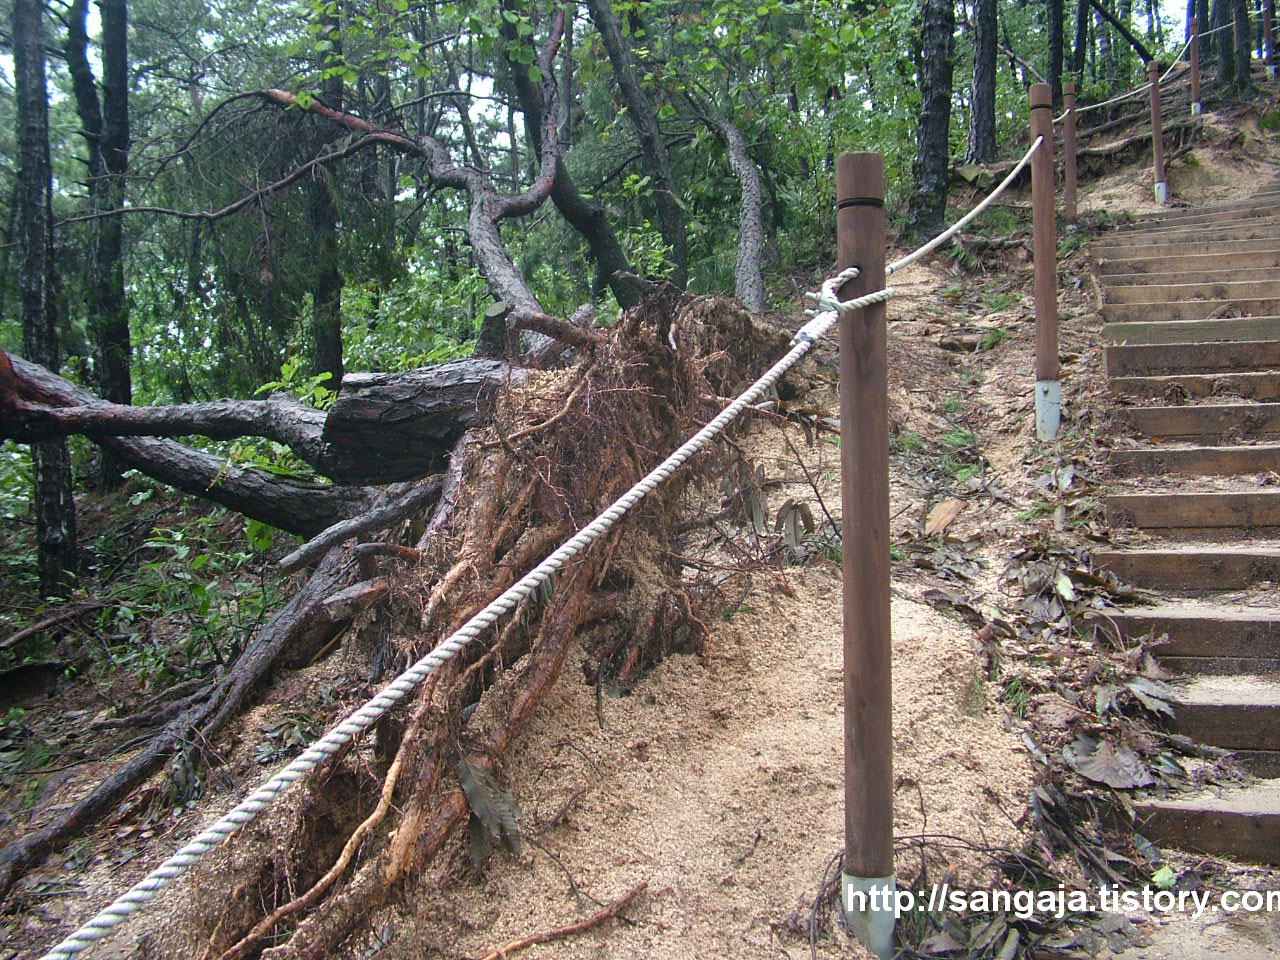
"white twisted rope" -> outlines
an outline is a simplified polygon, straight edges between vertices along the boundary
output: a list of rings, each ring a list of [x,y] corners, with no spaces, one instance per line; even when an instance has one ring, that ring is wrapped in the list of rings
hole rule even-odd
[[[843,303],[836,296],[837,287],[858,274],[855,267],[822,284],[822,294],[813,295],[822,310],[794,336],[790,351],[751,386],[665,460],[591,522],[455,632],[237,805],[75,932],[43,956],[42,960],[71,960],[109,932],[259,814],[283,792],[370,727],[440,666],[456,656],[464,647],[546,582],[557,570],[621,520],[627,512],[719,434],[726,426],[757,400],[811,349],[815,341],[835,325],[843,312],[887,300],[895,293],[889,288]]]
[[[915,262],[927,255],[953,237],[992,203],[1013,181],[1030,160],[1035,151],[1042,145],[1043,137],[1037,137],[1025,154],[1000,184],[977,206],[948,229],[910,254],[886,266],[886,276]]]

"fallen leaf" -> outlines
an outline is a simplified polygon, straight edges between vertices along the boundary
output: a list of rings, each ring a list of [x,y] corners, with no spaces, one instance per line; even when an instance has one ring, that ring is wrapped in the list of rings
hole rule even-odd
[[[965,501],[955,498],[950,498],[937,504],[932,508],[927,516],[924,533],[926,537],[939,534],[946,530],[965,508]]]

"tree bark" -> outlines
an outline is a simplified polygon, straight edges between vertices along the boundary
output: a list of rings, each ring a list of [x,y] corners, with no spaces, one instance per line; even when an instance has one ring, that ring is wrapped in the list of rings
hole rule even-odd
[[[636,130],[643,159],[650,174],[660,231],[666,244],[671,248],[673,263],[672,283],[683,289],[688,281],[688,256],[686,222],[675,189],[675,180],[655,110],[636,73],[627,47],[622,37],[619,24],[608,0],[586,0],[594,24],[602,39],[630,118]]]
[[[1233,31],[1225,28],[1215,35],[1211,44],[1216,53],[1216,60],[1218,67],[1218,80],[1229,86],[1236,84],[1236,61],[1234,47]],[[1234,0],[1213,0],[1212,7],[1213,25],[1215,29],[1230,25],[1234,19]]]
[[[1148,63],[1153,58],[1151,53],[1133,33],[1131,29],[1120,19],[1110,12],[1100,0],[1089,0],[1090,3],[1103,19],[1113,26],[1138,54],[1144,64]]]
[[[1242,95],[1253,89],[1251,70],[1251,43],[1252,35],[1247,0],[1232,0],[1232,10],[1234,17],[1234,31],[1224,31],[1224,35],[1232,36],[1234,43],[1235,71],[1235,89],[1238,95]]]
[[[762,267],[765,238],[761,184],[758,171],[750,156],[747,142],[741,131],[730,120],[719,117],[710,117],[709,121],[719,132],[725,143],[731,168],[739,181],[741,193],[737,255],[735,269],[735,296],[747,309],[762,315],[766,308],[766,301]]]
[[[550,196],[557,209],[568,223],[584,238],[596,267],[593,295],[599,296],[607,285],[621,307],[626,308],[636,305],[640,299],[637,291],[617,277],[618,272],[630,272],[630,265],[603,207],[599,202],[585,200],[571,176],[561,156],[557,151],[554,178]],[[546,122],[546,105],[540,87],[531,80],[527,66],[508,56],[507,63],[524,118],[526,134],[534,151],[540,155],[543,148],[542,129]],[[516,27],[504,19],[501,23],[501,34],[510,45],[517,41]],[[561,97],[561,109],[565,117],[565,131],[571,111],[571,102],[566,95]],[[514,10],[514,4],[508,0],[503,8]],[[566,78],[571,73],[567,60],[564,70]]]
[[[1088,51],[1089,6],[1086,0],[1078,0],[1076,14],[1075,35],[1071,65],[1071,72],[1075,75],[1078,86],[1083,81]]]
[[[316,171],[310,183],[308,217],[314,240],[315,275],[312,285],[311,348],[311,371],[313,375],[328,373],[330,378],[324,385],[335,392],[340,388],[344,374],[341,311],[344,280],[339,267],[338,240],[338,220],[334,205],[331,185],[324,171]],[[316,156],[323,155],[342,134],[340,125],[320,120],[313,150]],[[337,75],[324,79],[320,94],[325,103],[336,110],[343,110],[343,80]],[[336,33],[334,16],[322,14],[326,34]]]
[[[952,43],[954,28],[954,0],[924,0],[922,11],[920,78],[921,106],[918,124],[917,150],[914,167],[914,187],[908,214],[908,230],[916,239],[926,239],[942,230],[948,192],[949,163],[948,148],[953,76]]]
[[[274,476],[257,469],[237,467],[220,458],[162,438],[104,436],[96,442],[113,450],[129,468],[136,469],[156,480],[291,533],[311,537],[338,521],[364,514],[382,495],[374,488],[315,483]],[[12,366],[13,378],[6,383],[0,369],[0,421],[10,425],[16,415],[9,383],[19,382],[18,398],[43,405],[77,408],[104,404],[89,392],[29,361],[0,354],[0,363]],[[133,416],[149,408],[117,407]]]
[[[997,6],[996,0],[974,0],[973,15],[973,75],[970,98],[970,113],[966,162],[980,164],[993,162],[997,158],[995,112],[996,64],[998,41]]]
[[[74,0],[70,12],[65,50],[87,155],[90,212],[118,209],[123,204],[130,146],[130,129],[128,91],[128,20],[126,0],[105,0],[101,3],[103,84],[100,100],[88,57],[87,0]],[[113,403],[131,403],[131,348],[123,266],[123,224],[119,217],[105,217],[90,224],[89,261],[86,308],[94,359],[94,385],[100,395]],[[98,487],[110,490],[121,483],[122,466],[109,451],[104,451],[98,467]]]
[[[78,433],[100,442],[117,437],[173,437],[196,435],[223,440],[256,435],[285,445],[316,471],[343,484],[379,484],[413,480],[439,470],[454,443],[468,429],[487,420],[495,398],[503,387],[524,382],[526,369],[489,359],[461,360],[399,374],[350,374],[331,410],[317,410],[280,393],[263,400],[225,400],[147,407],[124,406],[105,402],[44,369],[0,353],[0,437],[31,443]]]
[[[1048,63],[1048,81],[1051,87],[1054,113],[1061,109],[1062,101],[1063,52],[1064,48],[1064,0],[1045,0],[1047,17]]]
[[[60,364],[56,308],[51,281],[53,256],[51,199],[52,178],[49,148],[43,5],[39,0],[14,0],[11,39],[14,67],[18,149],[17,198],[19,281],[24,350],[53,370]],[[75,511],[69,455],[65,440],[55,439],[33,445],[33,497],[41,590],[46,596],[60,591],[77,569]]]

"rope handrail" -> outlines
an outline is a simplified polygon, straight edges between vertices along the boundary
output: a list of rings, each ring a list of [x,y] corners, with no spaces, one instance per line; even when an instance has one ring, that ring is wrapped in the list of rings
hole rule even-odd
[[[285,791],[366,730],[468,644],[546,583],[562,566],[619,522],[631,509],[724,430],[813,348],[814,343],[832,329],[844,313],[890,299],[898,293],[891,286],[848,301],[839,301],[838,288],[859,274],[858,267],[851,267],[822,283],[819,292],[806,294],[817,306],[807,312],[812,319],[794,334],[789,351],[732,402],[622,496],[452,634],[406,670],[210,826],[180,848],[163,863],[40,958],[44,960],[73,960],[138,910],[262,812]],[[909,254],[887,265],[886,276],[923,258],[957,234],[1006,190],[1045,140],[1039,136],[1001,183],[982,201],[956,223]]]
[[[986,209],[1013,181],[1043,142],[1043,137],[1037,137],[1023,156],[999,185],[980,203],[967,214],[946,230],[908,255],[886,266],[886,276],[919,260],[955,236],[965,226]]]

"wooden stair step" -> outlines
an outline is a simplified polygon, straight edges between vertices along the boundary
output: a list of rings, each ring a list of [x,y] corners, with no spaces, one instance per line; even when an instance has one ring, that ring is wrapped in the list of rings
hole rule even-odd
[[[1162,221],[1171,221],[1186,216],[1225,211],[1245,207],[1251,208],[1260,205],[1266,200],[1275,200],[1280,203],[1280,181],[1263,187],[1247,200],[1226,200],[1208,204],[1200,204],[1183,208],[1134,215],[1131,225],[1134,226]],[[1117,229],[1123,230],[1129,228],[1123,225]]]
[[[1195,227],[1148,234],[1138,234],[1130,236],[1118,236],[1097,241],[1095,245],[1100,257],[1137,249],[1225,241],[1275,240],[1280,234],[1280,222],[1275,218],[1265,218],[1236,225]]]
[[[1260,297],[1177,301],[1169,302],[1155,301],[1124,303],[1104,303],[1101,312],[1105,322],[1122,322],[1146,321],[1157,322],[1250,317],[1254,318],[1280,315],[1280,297]]]
[[[1276,340],[1280,340],[1280,316],[1218,319],[1143,321],[1117,321],[1104,324],[1102,334],[1104,340],[1111,343],[1159,344]]]
[[[1189,241],[1175,244],[1126,244],[1097,249],[1091,246],[1091,253],[1100,260],[1113,261],[1128,261],[1175,257],[1270,252],[1280,248],[1280,238],[1263,238],[1206,241],[1202,240]]]
[[[1251,546],[1211,546],[1207,545],[1163,548],[1103,549],[1094,551],[1094,561],[1115,573],[1121,580],[1149,589],[1197,592],[1244,589],[1264,583],[1280,581],[1280,548]]]
[[[1262,437],[1280,434],[1280,403],[1269,402],[1213,405],[1188,405],[1121,408],[1118,412],[1120,418],[1135,433],[1154,438],[1222,438],[1228,435],[1234,438]]]
[[[1136,830],[1159,846],[1168,846],[1214,856],[1224,856],[1257,863],[1275,863],[1280,861],[1280,780],[1261,780],[1243,787],[1224,788],[1218,791],[1165,799],[1138,800],[1134,804]]]
[[[1280,527],[1280,490],[1189,492],[1117,494],[1107,496],[1105,502],[1108,521],[1114,527],[1130,526],[1145,530],[1167,530],[1190,534],[1222,533],[1233,536],[1246,531],[1273,531]]]
[[[1215,209],[1195,208],[1177,214],[1149,219],[1118,228],[1112,237],[1140,235],[1175,228],[1207,224],[1229,223],[1276,216],[1280,211],[1276,196],[1272,195],[1267,202],[1254,203],[1248,202],[1232,204]]]
[[[1237,267],[1206,269],[1174,270],[1155,272],[1112,273],[1105,277],[1104,287],[1116,286],[1136,286],[1143,285],[1156,287],[1163,285],[1256,281],[1265,281],[1276,277],[1276,267],[1270,266]]]
[[[1104,346],[1104,362],[1109,377],[1119,377],[1153,375],[1204,374],[1266,371],[1280,369],[1280,342],[1267,340],[1174,344],[1133,344]]]
[[[1196,676],[1178,688],[1171,725],[1174,730],[1199,742],[1227,749],[1280,750],[1280,681],[1244,674],[1222,676]]]
[[[1210,446],[1168,446],[1162,445],[1112,450],[1109,459],[1114,472],[1120,476],[1157,476],[1173,474],[1183,474],[1201,476],[1235,476],[1280,471],[1280,444],[1259,444],[1255,445]]]
[[[1212,249],[1199,253],[1127,257],[1111,257],[1099,260],[1098,265],[1099,274],[1105,278],[1116,276],[1130,277],[1136,274],[1163,275],[1181,272],[1232,270],[1242,268],[1263,269],[1280,267],[1280,245],[1273,244],[1271,248],[1257,247],[1253,249],[1230,252],[1219,252]],[[1097,251],[1090,249],[1091,254],[1098,255]]]
[[[1103,247],[1126,242],[1161,242],[1170,237],[1177,238],[1187,235],[1211,235],[1221,233],[1229,234],[1244,231],[1262,231],[1271,232],[1280,227],[1280,217],[1273,206],[1259,211],[1255,217],[1241,217],[1230,211],[1219,214],[1208,214],[1199,219],[1192,218],[1182,221],[1147,225],[1141,229],[1122,231],[1100,238],[1098,244]]]
[[[1196,603],[1165,603],[1154,606],[1107,610],[1097,616],[1114,624],[1125,639],[1133,641],[1144,637],[1167,635],[1168,640],[1154,649],[1161,661],[1183,658],[1239,660],[1243,658],[1280,659],[1280,608],[1258,608]]]
[[[1221,300],[1250,299],[1274,299],[1280,296],[1280,281],[1274,278],[1240,281],[1181,282],[1177,283],[1126,285],[1114,283],[1109,280],[1104,286],[1106,302],[1111,304],[1154,302],[1179,302],[1192,299]]]

